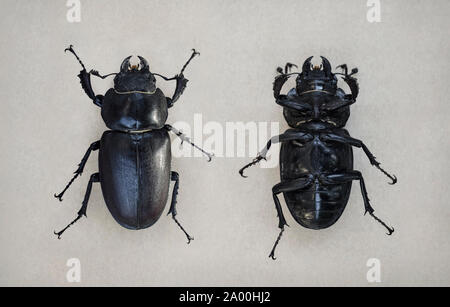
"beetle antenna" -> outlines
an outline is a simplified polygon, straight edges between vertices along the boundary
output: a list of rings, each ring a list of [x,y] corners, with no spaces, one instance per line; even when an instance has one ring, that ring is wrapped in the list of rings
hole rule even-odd
[[[336,69],[342,69],[344,73],[334,73],[336,74],[343,75],[347,76],[348,74],[348,68],[346,64],[344,64],[337,66]]]
[[[285,65],[285,74],[288,74],[291,70],[293,67],[298,68],[298,66],[289,62]]]
[[[374,214],[373,212],[369,212],[370,215],[378,222],[385,227],[388,231],[387,235],[391,236],[394,232],[394,228],[392,227],[387,226],[384,222],[375,215]]]
[[[275,256],[275,252],[276,248],[280,241],[283,233],[284,231],[284,227],[282,227],[280,232],[278,236],[276,241],[275,242],[271,252],[269,256],[269,258],[272,258],[274,260],[278,259]]]
[[[176,80],[178,78],[174,77],[170,78],[164,76],[157,73],[153,73],[153,75],[158,76],[165,80],[166,81]]]
[[[183,73],[186,68],[193,58],[197,55],[201,56],[199,55],[201,54],[194,49],[192,49],[193,53],[192,54],[188,60],[184,65],[181,70],[180,75],[183,75]]]
[[[94,70],[92,70],[89,72],[92,76],[93,75],[102,79],[106,79],[108,77],[113,75],[117,75],[119,73],[112,73],[105,75],[101,75],[98,71]]]
[[[67,52],[68,51],[72,53],[76,58],[82,67],[84,71],[85,70],[86,72],[86,69],[83,63],[76,53],[73,48],[73,45],[70,45],[69,47],[64,50],[64,52]]]

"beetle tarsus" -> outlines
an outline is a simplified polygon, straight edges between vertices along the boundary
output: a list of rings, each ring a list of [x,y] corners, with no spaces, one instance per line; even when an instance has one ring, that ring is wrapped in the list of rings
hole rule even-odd
[[[76,53],[73,48],[73,45],[70,45],[69,47],[64,50],[64,52],[67,52],[68,51],[72,53],[76,58],[82,67],[85,72],[86,70],[85,66],[79,57]]]
[[[59,232],[54,231],[54,234],[58,236],[58,239],[61,239],[61,235],[71,226],[77,222],[80,218],[84,216],[87,217],[86,213],[89,200],[92,189],[92,185],[94,182],[98,182],[100,181],[99,177],[99,173],[95,173],[93,174],[92,174],[88,183],[84,199],[82,203],[82,207],[80,209],[77,214],[77,217],[62,230]]]
[[[191,237],[186,231],[176,218],[176,214],[173,214],[172,212],[172,218],[179,227],[184,233],[186,236],[186,237],[188,240],[187,244],[190,244],[191,241],[194,240],[194,237]]]
[[[263,160],[267,161],[266,157],[260,156],[258,156],[250,163],[246,165],[242,168],[239,170],[239,174],[244,178],[248,178],[248,176],[245,176],[244,173],[245,169],[246,169],[257,164],[262,160]]]
[[[206,156],[208,160],[207,162],[211,162],[214,155],[213,153],[209,153],[204,150],[192,142],[189,137],[188,137],[180,131],[170,125],[166,125],[165,128],[169,131],[171,131],[177,136],[181,139],[181,145],[185,142],[189,143],[192,146],[200,151]]]
[[[276,248],[280,241],[283,233],[284,231],[284,227],[282,227],[280,232],[276,240],[269,256],[269,258],[273,259],[274,260],[278,259],[275,256],[275,252]]]
[[[394,175],[392,175],[387,172],[382,168],[381,168],[378,163],[378,165],[375,165],[377,168],[389,178],[393,181],[388,183],[391,185],[393,185],[397,183],[397,177]]]
[[[392,227],[387,226],[384,222],[375,215],[374,214],[373,212],[369,212],[370,215],[378,222],[385,227],[388,231],[387,235],[391,236],[394,232],[395,229]]]
[[[83,215],[81,215],[79,214],[76,219],[75,219],[63,229],[59,232],[54,231],[54,234],[57,235],[58,239],[60,240],[62,235],[67,229],[78,221]]]
[[[196,49],[193,48],[192,50],[193,52],[189,59],[188,60],[184,65],[181,70],[180,75],[183,75],[184,70],[185,70],[193,58],[198,55],[199,56],[200,56],[200,52],[197,52]]]
[[[66,186],[63,190],[63,191],[58,194],[58,196],[55,192],[54,197],[58,199],[61,203],[63,200],[62,198],[65,193],[72,184],[81,173],[77,172],[75,172],[75,175],[73,177]]]

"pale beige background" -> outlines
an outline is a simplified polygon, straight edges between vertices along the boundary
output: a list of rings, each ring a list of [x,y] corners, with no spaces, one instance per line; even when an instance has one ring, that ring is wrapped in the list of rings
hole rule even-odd
[[[449,43],[448,36],[450,5],[449,1],[382,1],[382,23],[372,24],[366,21],[366,1],[220,1],[216,0],[174,1],[82,1],[82,23],[67,23],[65,1],[2,1],[0,13],[1,30],[1,102],[0,285],[73,285],[66,282],[66,259],[78,257],[82,266],[82,285],[220,286],[366,285],[367,258],[379,258],[382,266],[382,285],[450,285],[449,131]],[[194,113],[203,113],[203,121],[279,121],[285,130],[281,108],[274,103],[271,88],[276,66],[292,61],[300,64],[309,55],[326,55],[335,66],[344,62],[359,68],[360,96],[347,126],[353,137],[362,138],[387,169],[398,175],[399,184],[388,187],[386,178],[370,165],[361,150],[355,150],[355,166],[364,173],[372,202],[377,213],[397,229],[393,237],[387,237],[382,227],[369,217],[363,217],[363,202],[356,182],[346,211],[334,227],[320,232],[305,229],[296,224],[284,208],[291,227],[286,231],[278,251],[279,260],[273,263],[267,256],[278,233],[276,216],[270,188],[279,181],[278,169],[252,169],[246,182],[236,172],[249,158],[218,158],[208,165],[203,158],[174,158],[174,169],[180,172],[179,218],[196,239],[190,246],[170,218],[164,217],[151,229],[134,233],[119,227],[106,210],[98,184],[93,189],[87,219],[83,219],[59,242],[52,233],[72,219],[79,208],[90,173],[97,171],[97,153],[93,154],[81,179],[76,182],[61,204],[51,196],[64,186],[90,143],[98,139],[105,128],[98,110],[82,92],[76,77],[80,67],[71,55],[65,55],[62,49],[73,43],[86,65],[105,73],[116,71],[125,55],[140,54],[148,58],[154,70],[169,75],[177,73],[193,46],[202,52],[185,73],[191,81],[182,98],[171,111],[169,122],[183,120],[192,123]],[[111,85],[111,80],[95,80],[95,88],[100,94]],[[168,93],[173,89],[167,84],[160,85]]]

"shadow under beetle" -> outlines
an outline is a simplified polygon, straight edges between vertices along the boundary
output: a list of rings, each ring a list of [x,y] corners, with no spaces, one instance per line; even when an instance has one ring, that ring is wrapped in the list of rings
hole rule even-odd
[[[362,141],[352,138],[344,127],[350,115],[350,107],[356,100],[359,90],[357,80],[353,75],[359,71],[355,68],[349,73],[345,64],[336,67],[343,69],[343,73],[332,73],[331,64],[326,58],[322,57],[322,64],[318,66],[311,65],[311,57],[304,62],[301,73],[288,73],[295,64],[287,63],[284,70],[280,66],[277,70],[279,74],[275,79],[273,89],[276,103],[284,108],[283,115],[291,128],[281,135],[271,138],[265,147],[251,163],[242,168],[239,172],[244,178],[244,170],[266,158],[267,153],[273,143],[281,143],[280,158],[280,170],[281,182],[273,187],[272,192],[281,230],[269,256],[275,260],[275,250],[287,225],[280,202],[277,195],[283,193],[288,208],[294,218],[301,226],[316,230],[330,227],[337,221],[343,212],[348,201],[353,180],[359,180],[366,212],[385,227],[390,235],[395,231],[374,215],[374,210],[370,204],[363,177],[360,172],[353,169],[353,157],[352,146],[362,148],[372,165],[376,167],[392,180],[391,184],[395,184],[398,179],[381,168],[380,164]],[[296,87],[290,90],[287,95],[280,94],[282,87],[291,75],[297,75]],[[337,86],[337,75],[340,75],[350,88],[352,94],[347,94]]]
[[[149,228],[158,220],[164,210],[168,197],[170,181],[175,181],[169,213],[188,239],[188,243],[193,239],[184,229],[176,218],[176,203],[179,185],[179,174],[171,169],[171,144],[168,132],[172,131],[179,137],[204,153],[211,162],[211,155],[196,146],[182,133],[169,125],[165,124],[169,110],[180,97],[189,81],[184,77],[183,72],[192,59],[199,54],[195,49],[179,74],[172,78],[168,78],[150,71],[148,62],[139,55],[140,65],[130,65],[131,56],[125,58],[120,67],[120,72],[103,76],[93,69],[88,73],[84,65],[71,46],[64,51],[70,51],[77,59],[82,67],[79,77],[82,88],[95,105],[101,107],[101,115],[109,130],[103,133],[101,140],[92,143],[82,159],[74,176],[61,193],[54,196],[61,201],[64,194],[77,177],[81,175],[91,152],[99,149],[99,172],[91,175],[82,205],[75,219],[61,231],[54,233],[60,238],[63,233],[83,216],[86,216],[87,207],[93,183],[100,182],[105,202],[112,215],[121,226],[133,230]],[[114,88],[109,89],[105,95],[95,95],[91,85],[91,74],[103,79],[114,74]],[[156,88],[156,75],[167,81],[176,80],[175,92],[171,98],[165,96],[161,90]]]

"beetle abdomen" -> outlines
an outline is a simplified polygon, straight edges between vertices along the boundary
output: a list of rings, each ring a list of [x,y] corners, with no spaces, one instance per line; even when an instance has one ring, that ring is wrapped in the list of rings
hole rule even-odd
[[[309,131],[314,139],[303,144],[295,141],[283,143],[280,154],[280,169],[282,182],[293,180],[300,177],[313,176],[316,178],[308,187],[300,190],[284,193],[284,197],[287,205],[294,219],[301,225],[307,228],[314,229],[323,229],[331,226],[338,220],[345,208],[348,201],[351,189],[351,183],[346,183],[327,185],[321,182],[319,178],[326,175],[346,172],[353,169],[353,155],[352,148],[346,144],[323,142],[320,138],[320,132]],[[338,134],[348,135],[347,131],[343,129],[335,129],[334,132]]]
[[[167,131],[162,129],[138,134],[133,134],[111,131],[107,131],[102,135],[99,157],[100,180],[103,194],[108,209],[119,224],[130,229],[143,229],[151,226],[159,219],[165,207],[168,198],[171,158],[170,139]]]
[[[324,185],[316,180],[308,189],[301,191],[285,193],[285,200],[292,215],[299,224],[307,228],[314,229],[323,229],[332,226],[340,217],[346,206],[351,188],[351,183],[347,183],[338,185]]]
[[[110,89],[105,95],[102,106],[101,113],[107,127],[113,130],[124,131],[135,131],[153,129],[159,129],[163,127],[168,117],[168,110],[166,98],[159,88],[153,94],[137,92],[123,93],[118,93],[115,89]]]

